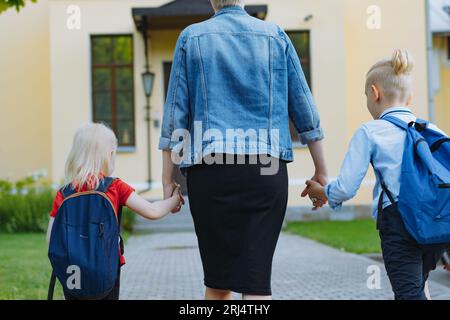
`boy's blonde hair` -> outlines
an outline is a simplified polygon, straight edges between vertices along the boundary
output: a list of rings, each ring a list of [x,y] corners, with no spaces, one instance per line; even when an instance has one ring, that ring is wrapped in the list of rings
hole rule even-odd
[[[414,61],[410,53],[406,50],[396,49],[391,59],[385,59],[377,63],[371,68],[367,74],[366,87],[366,92],[369,92],[370,86],[375,85],[379,87],[387,100],[391,102],[400,101],[406,103],[409,98],[412,94],[412,77],[411,73],[414,66]]]
[[[100,183],[102,175],[109,176],[114,171],[114,156],[117,146],[117,138],[111,129],[102,124],[94,123],[84,123],[76,132],[73,141],[72,147],[66,162],[66,175],[67,183],[80,190],[85,184],[88,189],[97,189]]]

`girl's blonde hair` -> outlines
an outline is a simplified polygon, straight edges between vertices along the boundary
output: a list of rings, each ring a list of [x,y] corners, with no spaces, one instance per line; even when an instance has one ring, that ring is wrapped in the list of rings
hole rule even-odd
[[[366,87],[366,92],[369,92],[370,86],[375,85],[379,87],[387,100],[391,102],[397,101],[406,102],[412,94],[412,77],[411,73],[414,66],[414,60],[410,53],[406,50],[396,49],[391,59],[385,59],[377,63],[371,68],[367,74]]]
[[[75,134],[72,147],[67,159],[65,167],[67,183],[80,190],[84,185],[93,190],[97,189],[103,176],[109,176],[114,171],[114,159],[117,146],[117,138],[111,129],[102,124],[94,123],[85,123],[79,127]]]

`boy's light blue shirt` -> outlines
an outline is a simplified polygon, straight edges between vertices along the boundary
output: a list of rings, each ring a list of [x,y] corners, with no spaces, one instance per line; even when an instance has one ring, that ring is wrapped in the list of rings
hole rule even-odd
[[[356,194],[366,174],[372,160],[374,165],[381,174],[385,183],[397,202],[400,188],[400,180],[401,170],[406,132],[387,121],[381,120],[374,120],[364,124],[357,130],[352,139],[338,178],[334,181],[325,186],[325,192],[329,200],[330,207],[336,210],[340,208],[343,202],[353,198]],[[409,108],[403,107],[394,107],[385,111],[380,118],[388,114],[397,117],[403,121],[408,123],[417,119]],[[376,177],[376,183],[373,192],[373,197],[372,214],[375,219],[377,216],[378,200],[382,191],[378,177]],[[387,196],[384,194],[383,205],[383,209],[391,204]],[[435,125],[430,124],[431,129],[441,132]]]

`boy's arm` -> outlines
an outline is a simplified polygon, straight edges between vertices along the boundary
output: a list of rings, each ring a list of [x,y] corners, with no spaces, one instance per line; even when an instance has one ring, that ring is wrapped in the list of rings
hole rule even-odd
[[[367,128],[363,126],[356,131],[350,143],[349,148],[344,161],[342,165],[339,177],[334,181],[326,185],[324,189],[324,192],[329,202],[331,208],[336,209],[341,208],[342,203],[354,197],[359,189],[362,182],[366,174],[371,161],[372,149],[372,145]]]
[[[130,195],[126,203],[126,206],[138,214],[147,219],[153,220],[157,220],[167,215],[171,211],[180,205],[181,201],[181,198],[177,190],[175,190],[174,194],[169,198],[165,200],[153,202],[154,203],[149,202],[140,196],[135,192]]]

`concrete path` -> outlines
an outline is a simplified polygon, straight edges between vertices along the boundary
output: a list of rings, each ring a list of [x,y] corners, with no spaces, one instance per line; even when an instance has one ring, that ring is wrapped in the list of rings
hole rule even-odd
[[[292,235],[282,234],[277,249],[274,259],[272,285],[274,299],[300,300],[309,299],[357,300],[362,299],[389,299],[393,298],[383,265],[366,257],[342,252],[316,242]],[[121,299],[202,299],[204,289],[201,263],[198,251],[196,238],[194,232],[165,232],[148,235],[133,236],[129,239],[125,254],[127,265],[123,267],[121,294]],[[434,299],[450,299],[450,294],[449,288],[435,282],[431,282],[431,292]],[[380,288],[369,289],[367,285],[368,271],[380,272]],[[446,274],[449,280],[450,276]]]

